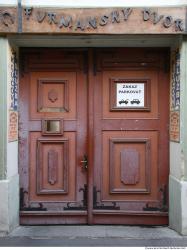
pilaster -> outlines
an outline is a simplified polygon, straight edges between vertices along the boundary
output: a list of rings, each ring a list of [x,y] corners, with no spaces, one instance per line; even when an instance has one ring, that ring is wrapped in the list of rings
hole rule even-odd
[[[7,169],[6,170],[7,164],[7,74],[8,68],[7,64],[8,64],[7,60],[8,54],[8,41],[5,37],[0,37],[0,86],[0,180],[6,179],[6,175]]]

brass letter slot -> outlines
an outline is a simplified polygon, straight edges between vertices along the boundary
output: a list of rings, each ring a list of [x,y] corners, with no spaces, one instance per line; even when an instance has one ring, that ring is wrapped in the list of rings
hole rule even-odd
[[[42,122],[42,134],[45,135],[61,135],[63,134],[62,129],[62,121],[64,120],[60,119],[43,119]]]

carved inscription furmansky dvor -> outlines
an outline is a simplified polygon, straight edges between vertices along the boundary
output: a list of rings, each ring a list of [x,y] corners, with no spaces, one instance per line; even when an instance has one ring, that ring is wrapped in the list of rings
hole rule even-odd
[[[141,25],[141,23],[148,22],[153,25],[160,25],[160,28],[167,29],[171,27],[177,32],[184,32],[184,24],[183,19],[175,17],[169,14],[159,14],[159,12],[149,9],[141,9],[125,8],[114,10],[115,9],[110,9],[99,11],[99,14],[95,14],[98,12],[94,11],[83,10],[76,14],[76,10],[72,10],[68,12],[64,10],[60,12],[56,10],[56,11],[40,9],[25,8],[25,15],[27,20],[31,20],[31,17],[37,24],[49,24],[50,26],[55,25],[57,29],[62,29],[74,31],[85,31],[96,30],[100,28],[105,26],[118,24],[131,25],[130,22],[135,15],[137,18],[138,25]]]
[[[80,9],[76,8],[72,9],[42,8],[37,8],[30,6],[25,7],[13,8],[6,8],[4,7],[0,8],[0,33],[50,33],[69,33],[110,34],[159,34],[186,33],[186,7],[170,8],[115,8],[96,8],[88,9],[84,8]]]

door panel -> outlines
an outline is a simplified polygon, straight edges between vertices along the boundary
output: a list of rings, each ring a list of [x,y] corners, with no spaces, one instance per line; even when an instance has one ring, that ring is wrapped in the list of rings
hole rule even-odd
[[[94,169],[94,194],[93,219],[94,223],[119,224],[167,224],[167,213],[168,153],[168,95],[169,91],[167,73],[163,66],[163,62],[166,55],[164,51],[151,51],[152,58],[150,55],[150,50],[128,49],[110,49],[97,52],[97,80],[95,84],[95,108],[94,112],[95,142],[96,148],[94,154],[96,155]],[[139,92],[143,91],[142,99],[135,99],[139,87]],[[119,91],[119,86],[124,88]]]
[[[121,119],[119,118],[130,119],[146,119],[144,118],[151,119],[158,118],[158,72],[152,71],[148,71],[144,70],[143,72],[139,70],[130,70],[125,72],[120,70],[118,72],[114,71],[107,72],[103,72],[103,80],[102,78],[103,84],[103,119],[112,119],[116,118]],[[124,83],[122,82],[135,83],[140,82],[146,84],[145,89],[145,98],[149,103],[146,110],[142,109],[134,109],[130,113],[131,109],[121,109],[115,107],[116,103],[112,99],[113,95],[115,95],[115,90],[114,86],[118,83]]]
[[[76,157],[75,152],[75,133],[72,132],[64,133],[64,135],[61,139],[53,138],[42,138],[40,133],[32,132],[30,138],[31,147],[30,148],[30,159],[31,157],[30,166],[29,177],[31,185],[29,191],[30,202],[32,202],[32,204],[40,202],[45,202],[44,206],[47,207],[48,203],[52,201],[55,202],[63,202],[62,204],[58,204],[58,208],[56,208],[57,204],[50,204],[50,209],[52,206],[54,210],[63,209],[65,201],[71,201],[76,202],[75,192],[76,190],[76,175],[75,177],[76,170],[76,166],[75,161]]]
[[[30,77],[30,82],[31,82],[30,86],[31,100],[32,104],[30,107],[30,119],[34,119],[46,117],[46,112],[49,117],[51,117],[66,119],[76,119],[77,112],[76,107],[77,98],[76,93],[77,83],[76,72],[63,72],[63,74],[60,72],[31,72]]]
[[[20,91],[20,97],[21,101],[20,110],[20,163],[21,185],[21,224],[58,224],[87,223],[86,199],[87,183],[87,173],[82,167],[81,161],[87,152],[87,75],[83,72],[84,56],[84,52],[71,52],[60,50],[44,50],[36,50],[36,54],[25,52],[25,61],[28,63],[22,73]],[[54,59],[54,54],[56,54],[56,68],[53,67],[49,68]],[[38,64],[34,57],[38,58]],[[47,52],[48,58],[45,57]],[[75,62],[79,60],[79,64]]]
[[[120,132],[113,131],[111,132],[103,132],[103,148],[105,149],[103,153],[103,169],[102,173],[103,177],[103,201],[108,200],[113,201],[113,199],[117,200],[118,202],[123,201],[136,199],[134,200],[139,201],[146,200],[153,201],[157,200],[157,178],[158,174],[157,165],[158,149],[157,151],[158,137],[156,131],[141,132],[137,131],[135,132],[129,131],[124,133]],[[126,206],[123,203],[119,205],[121,209]],[[154,156],[150,153],[153,151],[154,152]],[[140,207],[140,203],[136,206]]]

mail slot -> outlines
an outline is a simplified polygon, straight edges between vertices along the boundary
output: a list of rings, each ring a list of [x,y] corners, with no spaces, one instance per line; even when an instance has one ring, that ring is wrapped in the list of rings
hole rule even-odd
[[[62,119],[43,119],[42,124],[42,134],[45,135],[58,135],[62,134]]]

